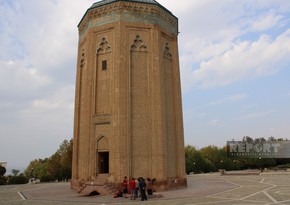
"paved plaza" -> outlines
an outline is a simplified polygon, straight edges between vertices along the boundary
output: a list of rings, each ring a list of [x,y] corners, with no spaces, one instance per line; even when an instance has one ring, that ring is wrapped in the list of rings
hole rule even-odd
[[[231,205],[235,204],[240,205],[261,204],[265,205],[276,204],[290,204],[290,174],[284,173],[277,173],[257,175],[225,175],[221,176],[217,173],[212,174],[194,175],[188,176],[188,188],[180,190],[156,193],[152,196],[149,196],[148,201],[142,202],[140,200],[132,201],[128,198],[113,198],[113,195],[105,196],[96,196],[90,197],[77,195],[70,187],[70,183],[59,183],[37,184],[18,185],[0,186],[0,204],[15,205],[90,205],[127,204],[132,205],[136,204],[169,205],[195,205],[200,204],[227,205]]]

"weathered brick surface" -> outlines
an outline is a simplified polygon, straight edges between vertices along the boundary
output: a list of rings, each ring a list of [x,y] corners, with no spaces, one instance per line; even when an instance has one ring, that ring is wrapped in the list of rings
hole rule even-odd
[[[107,181],[117,184],[121,182],[124,176],[156,179],[156,189],[165,189],[186,186],[184,155],[184,147],[180,82],[177,39],[177,19],[163,9],[155,5],[120,1],[108,5],[91,9],[85,15],[79,26],[80,35],[79,42],[75,105],[74,144],[73,161],[73,173],[72,186],[77,187],[80,182],[91,181],[98,181],[99,161],[98,152],[109,152],[109,171]],[[106,61],[107,67],[103,70],[103,61]]]

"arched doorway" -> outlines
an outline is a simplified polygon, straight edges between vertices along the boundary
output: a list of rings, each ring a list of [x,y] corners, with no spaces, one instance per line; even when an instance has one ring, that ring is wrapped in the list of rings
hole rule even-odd
[[[108,174],[109,172],[109,152],[98,152],[98,173],[101,174]]]
[[[104,136],[102,136],[98,138],[97,143],[96,157],[97,161],[97,173],[100,174],[108,174],[109,172],[109,146],[108,139]]]

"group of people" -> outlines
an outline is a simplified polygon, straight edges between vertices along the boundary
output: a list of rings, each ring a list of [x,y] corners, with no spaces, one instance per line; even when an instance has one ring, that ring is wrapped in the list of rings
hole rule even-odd
[[[133,177],[128,181],[127,177],[125,176],[123,180],[123,197],[127,197],[128,191],[129,189],[130,193],[131,200],[136,200],[134,199],[138,198],[140,192],[141,200],[142,201],[147,200],[146,189],[146,183],[144,179],[145,178],[139,177],[141,178],[136,179]]]

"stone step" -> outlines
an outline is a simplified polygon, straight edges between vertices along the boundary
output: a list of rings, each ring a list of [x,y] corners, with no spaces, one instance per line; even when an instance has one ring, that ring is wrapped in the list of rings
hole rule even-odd
[[[79,188],[78,193],[79,194],[86,195],[90,195],[90,193],[95,192],[100,193],[98,194],[103,195],[114,194],[118,192],[118,191],[117,187],[112,183],[108,183],[107,180],[108,174],[101,174],[100,176],[99,174],[95,181],[89,181],[85,183]]]

